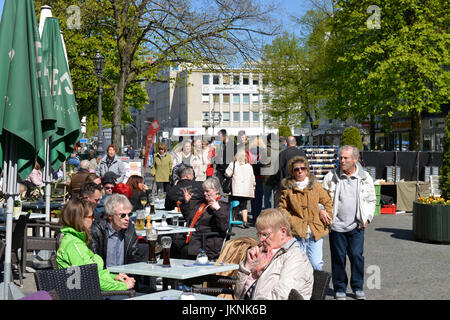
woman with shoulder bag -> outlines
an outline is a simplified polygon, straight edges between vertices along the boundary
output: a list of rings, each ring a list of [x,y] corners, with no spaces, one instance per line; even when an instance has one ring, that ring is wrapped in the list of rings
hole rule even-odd
[[[239,207],[238,207],[242,214],[243,220],[243,227],[248,229],[247,218],[248,213],[247,208],[247,201],[254,198],[255,192],[255,184],[256,184],[252,166],[248,162],[247,157],[244,150],[237,152],[234,159],[235,161],[229,164],[225,172],[225,177],[231,177],[232,179],[231,201],[235,200],[239,201]]]

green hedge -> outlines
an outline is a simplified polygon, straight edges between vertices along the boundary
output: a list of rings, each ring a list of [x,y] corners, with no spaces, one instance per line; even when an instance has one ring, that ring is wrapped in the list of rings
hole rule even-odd
[[[450,111],[446,118],[445,133],[443,141],[443,158],[442,165],[440,169],[440,177],[439,182],[440,180],[441,197],[445,199],[450,199]]]

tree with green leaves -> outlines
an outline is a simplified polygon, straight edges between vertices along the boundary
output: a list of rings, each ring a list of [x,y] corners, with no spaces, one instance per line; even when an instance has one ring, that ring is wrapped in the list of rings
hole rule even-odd
[[[358,148],[359,150],[363,150],[363,146],[361,137],[359,129],[355,127],[348,127],[343,131],[341,139],[341,146],[348,145],[354,146]]]
[[[261,35],[272,35],[276,29],[270,16],[273,9],[272,5],[250,0],[205,1],[171,0],[132,0],[128,1],[110,0],[84,0],[77,3],[72,0],[36,0],[36,7],[45,4],[52,6],[53,15],[59,18],[64,35],[80,115],[95,114],[97,84],[92,59],[98,48],[105,57],[105,71],[102,76],[102,81],[105,85],[103,99],[105,118],[112,122],[112,142],[120,146],[121,130],[121,121],[131,121],[129,107],[142,108],[148,99],[142,81],[151,82],[159,79],[158,72],[182,64],[186,67],[193,66],[217,65],[237,59],[250,59],[257,51]],[[161,81],[171,81],[174,79],[164,79]],[[69,8],[75,9],[68,13]]]
[[[342,119],[349,117],[360,121],[372,116],[372,123],[375,119],[374,116],[391,118],[398,114],[411,115],[412,132],[411,137],[411,149],[421,150],[421,112],[426,111],[432,113],[439,112],[441,105],[448,102],[448,94],[449,74],[445,67],[449,65],[448,45],[449,38],[447,30],[449,22],[448,5],[444,0],[421,1],[417,0],[385,1],[378,0],[336,1],[334,17],[331,21],[331,32],[326,51],[326,65],[323,86],[330,91],[326,106],[329,113]]]

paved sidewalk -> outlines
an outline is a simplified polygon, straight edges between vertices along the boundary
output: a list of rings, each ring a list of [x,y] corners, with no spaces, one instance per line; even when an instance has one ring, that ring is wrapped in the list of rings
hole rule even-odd
[[[449,275],[450,267],[450,245],[434,244],[412,241],[412,213],[407,213],[396,215],[386,215],[376,216],[365,232],[365,291],[368,300],[409,300],[428,299],[437,300],[450,299],[450,279]],[[33,273],[24,273],[24,286],[21,290],[26,294],[36,291]],[[331,271],[330,256],[328,237],[325,237],[323,246],[324,258],[324,271]],[[245,236],[255,237],[256,228],[243,229],[236,227],[232,230],[236,233],[236,237]],[[349,286],[347,294],[349,299],[354,299]],[[327,299],[333,299],[331,289]],[[349,261],[347,267],[350,276]],[[19,283],[17,276],[15,282]]]

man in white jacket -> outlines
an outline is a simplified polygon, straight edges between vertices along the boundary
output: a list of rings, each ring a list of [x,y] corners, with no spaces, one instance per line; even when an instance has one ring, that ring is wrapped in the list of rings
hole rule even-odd
[[[328,192],[333,201],[333,221],[329,235],[332,269],[332,280],[336,299],[345,301],[348,280],[345,267],[346,263],[346,255],[348,255],[351,265],[351,274],[350,285],[357,299],[365,299],[365,294],[363,290],[364,278],[364,258],[363,254],[364,244],[364,230],[373,218],[376,205],[376,195],[373,181],[370,175],[366,173],[358,162],[359,156],[358,148],[351,146],[343,146],[340,151],[339,158],[340,169],[331,171],[325,176],[322,185]]]

